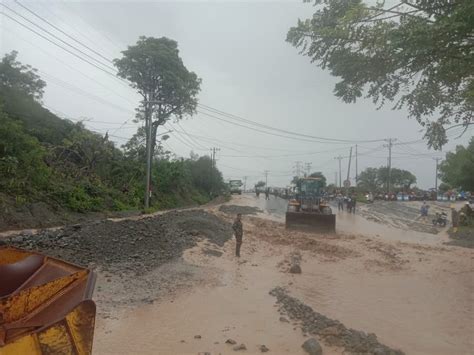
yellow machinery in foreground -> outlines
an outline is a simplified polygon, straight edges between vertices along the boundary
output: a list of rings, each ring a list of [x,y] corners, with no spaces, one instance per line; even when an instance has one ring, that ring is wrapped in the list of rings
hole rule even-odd
[[[297,186],[297,191],[295,199],[290,200],[285,218],[286,228],[294,228],[320,232],[335,232],[336,218],[328,204],[322,198],[322,191],[323,183],[321,178],[317,177],[307,177],[299,180]]]
[[[92,353],[92,348],[96,310],[95,304],[91,299],[95,282],[95,274],[90,270],[33,252],[18,249],[10,247],[0,247],[0,355],[27,354],[65,354],[86,355]]]

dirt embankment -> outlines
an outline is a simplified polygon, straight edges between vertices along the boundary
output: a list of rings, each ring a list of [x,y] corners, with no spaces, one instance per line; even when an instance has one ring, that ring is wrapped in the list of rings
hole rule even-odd
[[[59,226],[67,224],[78,223],[83,223],[94,220],[98,220],[113,217],[119,218],[139,215],[141,211],[112,211],[80,213],[68,210],[57,205],[41,202],[28,203],[20,205],[11,197],[0,193],[0,232],[12,230],[33,229],[46,228]]]

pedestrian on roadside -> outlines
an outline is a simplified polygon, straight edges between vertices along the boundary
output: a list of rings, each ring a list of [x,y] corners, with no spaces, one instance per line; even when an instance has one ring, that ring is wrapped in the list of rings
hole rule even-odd
[[[236,240],[236,256],[240,258],[240,251],[242,243],[243,235],[243,228],[241,218],[242,214],[238,213],[236,218],[232,226]]]
[[[346,205],[348,213],[351,213],[352,211],[352,200],[350,196],[347,196]]]
[[[266,200],[269,200],[269,197],[270,191],[268,187],[265,191],[265,196]]]
[[[355,214],[356,204],[356,196],[354,195],[351,200],[352,204],[351,202],[351,209],[353,214]]]
[[[336,197],[336,199],[338,207],[338,211],[344,210],[344,199],[341,193],[338,193]]]
[[[427,202],[423,202],[423,204],[420,209],[421,218],[424,220],[427,219],[428,215],[429,206],[425,203]]]

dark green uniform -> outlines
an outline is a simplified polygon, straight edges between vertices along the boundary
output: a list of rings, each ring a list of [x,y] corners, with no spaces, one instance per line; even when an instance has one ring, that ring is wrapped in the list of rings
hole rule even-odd
[[[240,250],[242,242],[243,234],[243,228],[242,223],[240,220],[236,219],[234,222],[234,224],[232,226],[233,231],[236,238],[236,256],[240,257]]]

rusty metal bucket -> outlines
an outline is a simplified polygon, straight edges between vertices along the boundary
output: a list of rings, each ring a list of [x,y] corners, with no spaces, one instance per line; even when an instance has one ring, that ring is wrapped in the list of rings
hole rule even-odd
[[[0,247],[0,355],[23,354],[69,354],[86,355],[92,353],[92,346],[96,311],[95,304],[91,299],[95,282],[95,274],[90,270],[56,259],[32,252],[9,247]]]

